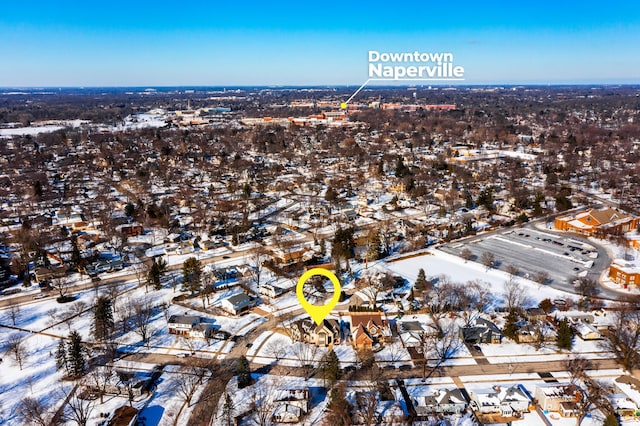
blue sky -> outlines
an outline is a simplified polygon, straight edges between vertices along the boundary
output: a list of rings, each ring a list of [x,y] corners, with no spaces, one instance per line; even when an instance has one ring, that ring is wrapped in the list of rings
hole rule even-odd
[[[465,66],[465,84],[562,83],[640,83],[640,4],[634,1],[582,2],[543,1],[531,2],[436,2],[430,1],[380,2],[307,2],[153,1],[70,2],[64,1],[5,2],[0,13],[0,86],[161,86],[184,85],[359,85],[367,79],[368,51],[403,52],[452,52],[456,65]]]

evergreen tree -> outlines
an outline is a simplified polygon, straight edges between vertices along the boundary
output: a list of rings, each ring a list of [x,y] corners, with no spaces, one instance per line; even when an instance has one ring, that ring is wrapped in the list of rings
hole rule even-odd
[[[241,356],[238,360],[236,364],[236,374],[238,377],[238,388],[243,388],[250,385],[252,381],[251,376],[251,372],[249,362],[245,356]]]
[[[86,367],[86,363],[85,354],[86,350],[82,342],[80,334],[75,330],[70,333],[67,345],[67,355],[69,368],[69,372],[72,377],[79,377],[84,374]]]
[[[124,212],[127,217],[131,217],[134,215],[135,211],[135,205],[130,202],[129,202],[125,205]]]
[[[71,259],[71,264],[78,270],[82,269],[83,263],[84,263],[78,246],[77,237],[73,236],[71,239],[72,250]]]
[[[354,232],[354,228],[341,228],[336,231],[333,241],[332,248],[332,255],[335,257],[340,257],[346,259],[350,259],[354,257],[355,251],[355,243],[353,239]]]
[[[225,426],[234,426],[234,418],[233,414],[234,408],[233,401],[229,394],[225,393],[224,405],[223,406],[222,416]]]
[[[323,238],[320,242],[320,255],[323,257],[327,256],[326,255],[326,242]]]
[[[563,349],[570,350],[573,345],[573,333],[567,319],[563,318],[559,323],[558,326],[556,338],[556,343],[559,349]]]
[[[518,316],[515,310],[511,309],[509,313],[506,318],[505,324],[503,328],[503,335],[517,342],[519,342],[518,335]]]
[[[330,186],[328,186],[328,187],[325,194],[325,200],[331,202],[336,200],[338,196],[338,193]]]
[[[94,320],[92,326],[92,332],[96,341],[103,341],[108,340],[113,330],[114,324],[112,305],[112,301],[106,296],[100,296],[97,300],[94,312]]]
[[[380,234],[378,230],[372,229],[368,235],[368,245],[367,256],[368,260],[376,260],[381,259],[384,255],[380,238]]]
[[[322,366],[323,371],[325,380],[327,380],[332,383],[339,379],[340,374],[339,365],[339,360],[334,350],[333,349],[325,355]]]
[[[608,414],[603,423],[603,426],[619,426],[620,424],[615,414],[611,413],[609,414]]]
[[[156,261],[156,258],[153,258],[153,262],[151,267],[148,273],[148,282],[157,290],[161,289],[161,267],[158,261]],[[159,260],[162,261],[162,259]]]
[[[200,291],[201,287],[201,277],[202,273],[201,264],[199,260],[194,257],[189,257],[183,264],[182,273],[183,271],[183,290],[189,290],[192,294]]]
[[[332,388],[329,403],[327,407],[327,416],[328,424],[335,426],[349,426],[352,424],[351,413],[351,406],[345,396],[345,392],[344,385]]]
[[[68,362],[66,346],[64,340],[60,339],[56,352],[56,364],[57,370],[65,369],[64,370],[67,375],[69,372],[69,366]]]
[[[414,287],[419,291],[426,291],[428,287],[428,283],[427,281],[425,272],[423,268],[420,268],[416,279]]]

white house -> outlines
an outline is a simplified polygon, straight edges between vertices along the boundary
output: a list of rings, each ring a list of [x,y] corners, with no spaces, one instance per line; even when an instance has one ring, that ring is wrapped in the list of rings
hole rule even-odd
[[[249,296],[243,293],[241,293],[229,297],[221,301],[221,305],[224,310],[234,315],[238,315],[247,311],[256,305],[255,300]]]
[[[437,389],[427,388],[421,391],[419,395],[413,397],[413,404],[418,415],[421,416],[437,413],[461,413],[467,408],[467,402],[462,393],[458,388],[452,388],[439,388]]]
[[[205,322],[203,318],[197,316],[187,315],[173,315],[169,318],[168,325],[168,329],[169,333],[192,338],[199,338],[206,339],[212,336],[213,330],[212,324]]]
[[[499,413],[504,417],[512,417],[524,412],[528,412],[531,401],[528,393],[521,384],[509,387],[495,386],[491,389],[472,392],[470,394],[472,409],[483,414],[492,413]]]

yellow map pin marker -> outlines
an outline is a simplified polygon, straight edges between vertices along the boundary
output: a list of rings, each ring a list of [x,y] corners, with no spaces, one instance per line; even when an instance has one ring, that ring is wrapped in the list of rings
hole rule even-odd
[[[345,109],[347,108],[347,104],[346,102],[342,102],[340,106],[341,109]]]
[[[340,300],[341,288],[339,280],[333,272],[322,268],[312,268],[304,273],[298,280],[296,288],[296,295],[301,305],[307,312],[315,322],[319,326],[322,322]],[[304,285],[309,278],[316,275],[321,275],[327,278],[332,282],[334,291],[332,299],[327,304],[320,306],[313,305],[306,300],[304,296],[303,289]]]

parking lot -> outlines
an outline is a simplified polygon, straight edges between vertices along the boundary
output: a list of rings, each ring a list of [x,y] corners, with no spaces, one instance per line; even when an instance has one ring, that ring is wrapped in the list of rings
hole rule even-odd
[[[539,273],[543,271],[549,275],[545,284],[569,292],[575,292],[573,281],[579,276],[586,276],[597,280],[602,270],[608,266],[609,260],[605,250],[588,242],[566,234],[556,234],[551,232],[539,230],[530,225],[481,235],[459,242],[455,242],[442,246],[440,250],[459,256],[464,249],[469,249],[471,253],[471,261],[482,263],[484,253],[489,252],[495,256],[494,268],[506,271],[511,264],[518,268],[518,276],[534,280]],[[600,292],[602,297],[615,298],[616,294],[601,288]]]

